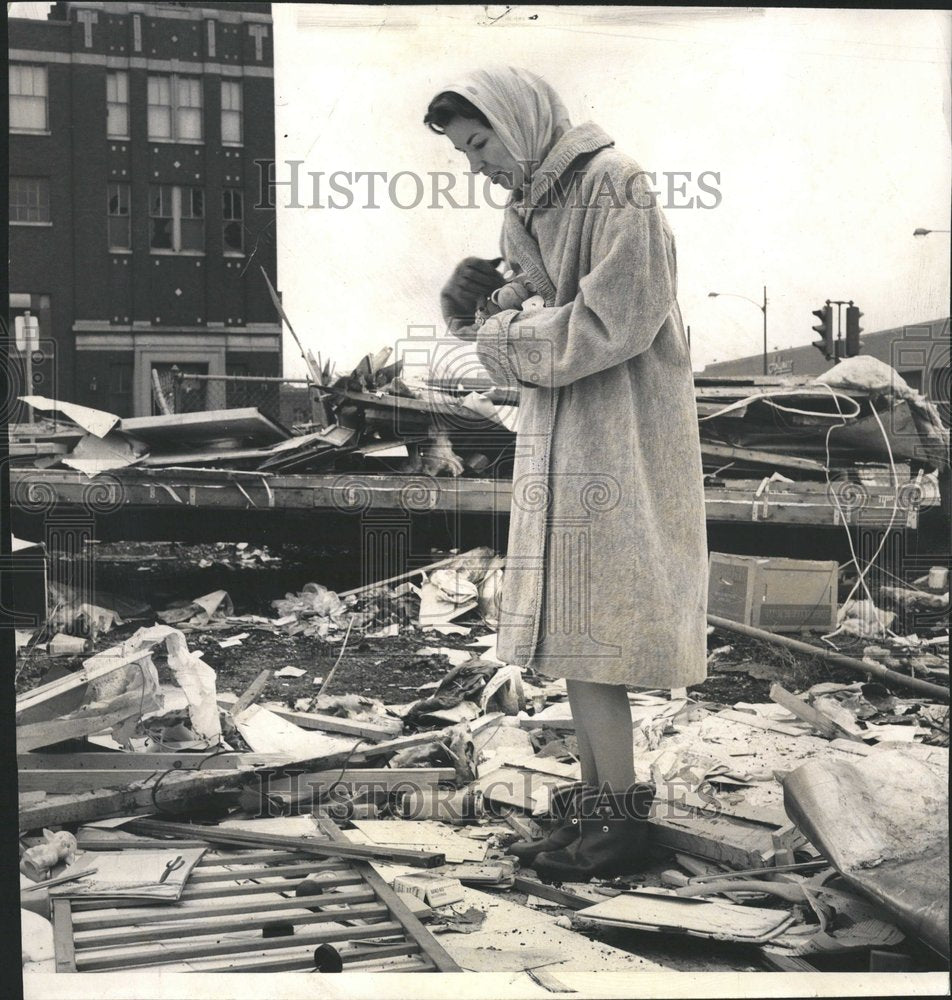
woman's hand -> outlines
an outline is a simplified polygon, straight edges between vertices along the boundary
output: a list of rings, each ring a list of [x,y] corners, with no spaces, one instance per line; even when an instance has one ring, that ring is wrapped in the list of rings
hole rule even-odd
[[[480,298],[487,298],[498,288],[505,284],[503,277],[496,269],[502,258],[491,260],[474,257],[467,257],[459,263],[441,292],[441,306],[445,320],[457,318],[468,319],[473,316]]]

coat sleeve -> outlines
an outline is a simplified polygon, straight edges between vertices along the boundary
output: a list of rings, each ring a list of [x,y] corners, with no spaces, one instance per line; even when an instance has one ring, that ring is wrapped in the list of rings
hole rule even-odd
[[[579,290],[573,301],[558,307],[548,307],[525,316],[517,310],[502,311],[485,322],[478,332],[477,353],[488,372],[500,381],[550,387],[561,386],[619,364],[648,349],[676,303],[676,270],[673,242],[658,206],[642,207],[627,201],[586,209],[596,213],[591,229],[591,269],[579,282]]]

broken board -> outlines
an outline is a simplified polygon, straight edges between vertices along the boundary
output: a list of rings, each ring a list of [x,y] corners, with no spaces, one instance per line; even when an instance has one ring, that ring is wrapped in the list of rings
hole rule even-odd
[[[190,442],[203,442],[228,439],[250,440],[259,443],[276,442],[290,437],[290,432],[263,414],[255,407],[203,411],[191,413],[125,418],[119,422],[119,430],[150,444]]]
[[[572,922],[582,928],[609,927],[677,934],[756,944],[763,944],[779,934],[794,921],[793,915],[790,911],[737,905],[725,902],[680,897],[659,892],[642,891],[624,893],[577,912]]]
[[[648,822],[653,840],[660,845],[692,855],[727,864],[736,869],[744,870],[764,868],[773,865],[774,845],[772,835],[775,828],[736,817],[698,812],[686,816],[683,808],[673,810],[670,803],[655,801],[652,806],[652,811]]]

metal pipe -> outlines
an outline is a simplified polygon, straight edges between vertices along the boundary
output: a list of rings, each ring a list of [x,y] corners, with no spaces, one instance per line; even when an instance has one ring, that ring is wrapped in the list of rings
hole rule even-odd
[[[839,653],[822,649],[807,643],[713,615],[707,614],[707,622],[716,627],[774,644],[842,666],[855,670],[889,683],[907,688],[940,701],[949,702],[950,698],[949,690],[938,685],[893,671],[878,663],[870,663]]]
[[[191,380],[220,381],[241,381],[282,383],[307,385],[311,384],[309,379],[304,378],[298,379],[275,376],[263,376],[215,375],[192,373],[183,373],[181,377],[183,381]]]

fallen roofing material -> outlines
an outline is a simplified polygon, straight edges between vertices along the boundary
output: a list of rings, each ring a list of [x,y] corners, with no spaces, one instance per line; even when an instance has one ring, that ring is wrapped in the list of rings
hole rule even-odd
[[[110,413],[68,402],[40,396],[23,396],[18,398],[37,410],[54,413],[65,417],[89,433],[101,438],[105,437],[116,425],[119,421],[118,417]]]
[[[807,837],[823,852],[850,885],[883,907],[902,925],[945,957],[949,957],[949,894],[948,785],[928,767],[899,750],[873,754],[855,763],[824,759],[810,760],[786,776],[783,782],[785,808]]]
[[[572,921],[579,927],[602,926],[659,932],[675,932],[697,937],[761,944],[766,943],[793,923],[793,915],[784,911],[745,906],[719,901],[704,901],[682,897],[663,890],[624,893],[590,907],[577,911]]]
[[[123,418],[119,423],[119,431],[153,445],[184,442],[204,442],[220,440],[238,440],[243,442],[268,443],[285,440],[290,436],[288,431],[253,407],[141,417]]]

